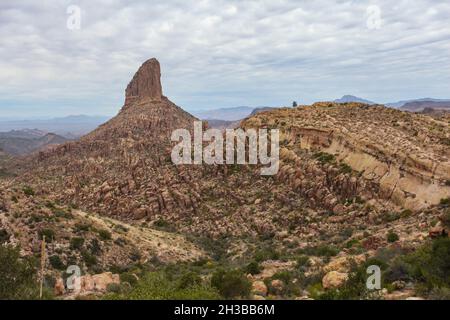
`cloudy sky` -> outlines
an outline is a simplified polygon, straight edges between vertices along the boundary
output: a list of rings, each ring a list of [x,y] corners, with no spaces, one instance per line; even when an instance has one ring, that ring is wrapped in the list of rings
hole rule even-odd
[[[357,95],[380,103],[419,97],[450,98],[450,2],[446,0],[354,0],[259,0],[198,0],[194,1],[178,0],[91,0],[53,1],[17,0],[0,3],[0,117],[41,117],[83,114],[114,115],[123,104],[125,87],[141,63],[151,57],[157,57],[162,65],[164,94],[177,104],[190,111],[237,106],[273,106],[288,105],[294,100],[304,103],[334,99],[346,94]],[[77,22],[77,7],[81,10],[79,30]]]

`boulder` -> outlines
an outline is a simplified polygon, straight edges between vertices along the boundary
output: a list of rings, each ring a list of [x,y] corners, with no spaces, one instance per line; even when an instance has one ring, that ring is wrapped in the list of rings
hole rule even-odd
[[[62,278],[58,278],[55,283],[54,290],[55,297],[56,296],[60,296],[65,294],[65,289],[64,280]]]
[[[448,233],[444,227],[443,229],[443,227],[439,225],[434,227],[429,230],[429,236],[432,238],[444,237],[448,236]]]
[[[349,274],[336,271],[332,271],[328,273],[323,277],[322,281],[322,285],[324,289],[335,289],[341,287],[348,279],[348,275]]]
[[[339,257],[333,260],[324,267],[324,272],[337,271],[343,273],[349,272],[353,263],[359,264],[365,261],[365,256],[363,255],[360,255],[356,256],[345,256]]]
[[[252,293],[256,296],[260,296],[264,297],[267,296],[267,291],[268,291],[267,287],[263,281],[256,281],[252,283]]]
[[[90,291],[94,291],[95,289],[95,285],[93,277],[90,275],[84,275],[86,276],[82,276],[81,279],[80,284],[82,293],[83,292]]]
[[[100,291],[105,292],[109,284],[120,284],[120,279],[118,274],[113,274],[110,272],[105,272],[105,273],[94,275],[92,277],[94,284],[95,291]]]
[[[271,286],[275,294],[276,293],[278,295],[282,294],[283,291],[285,286],[284,285],[283,281],[279,280],[280,279],[276,279],[271,281]]]

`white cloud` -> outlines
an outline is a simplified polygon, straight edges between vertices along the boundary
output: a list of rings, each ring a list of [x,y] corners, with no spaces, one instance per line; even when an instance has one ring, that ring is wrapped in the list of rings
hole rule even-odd
[[[164,91],[174,102],[189,109],[201,109],[240,105],[282,105],[294,100],[305,102],[332,99],[347,93],[382,102],[423,96],[450,97],[450,26],[448,22],[450,3],[444,0],[390,1],[267,0],[257,1],[201,0],[188,4],[184,1],[105,0],[51,1],[18,0],[11,4],[0,4],[0,117],[27,112],[31,115],[46,114],[60,115],[77,110],[81,113],[114,114],[122,104],[125,86],[141,63],[151,57],[157,57],[162,65]],[[66,25],[67,15],[66,10],[68,5],[78,5],[82,11],[81,30],[67,30]],[[367,9],[371,4],[380,7],[382,22],[379,30],[367,29]]]

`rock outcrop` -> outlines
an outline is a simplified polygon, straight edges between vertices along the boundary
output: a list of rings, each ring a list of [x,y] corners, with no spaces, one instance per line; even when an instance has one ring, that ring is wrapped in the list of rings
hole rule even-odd
[[[128,85],[126,89],[125,107],[133,103],[141,100],[160,101],[163,97],[162,93],[160,63],[154,58],[152,58],[143,63],[139,69],[134,76],[132,80]]]
[[[330,271],[332,272],[327,273],[322,280],[322,285],[324,289],[333,289],[341,287],[348,279],[348,274],[335,271]]]

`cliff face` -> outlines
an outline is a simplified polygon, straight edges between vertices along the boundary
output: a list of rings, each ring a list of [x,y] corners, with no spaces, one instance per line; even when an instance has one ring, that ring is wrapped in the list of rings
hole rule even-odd
[[[144,63],[142,65],[136,73],[131,81],[128,85],[126,89],[125,96],[126,94],[125,103],[125,107],[133,103],[141,100],[160,101],[163,97],[162,93],[160,63],[154,58],[148,60]]]

